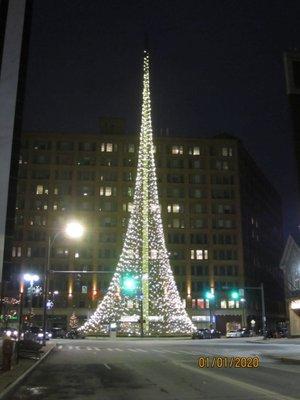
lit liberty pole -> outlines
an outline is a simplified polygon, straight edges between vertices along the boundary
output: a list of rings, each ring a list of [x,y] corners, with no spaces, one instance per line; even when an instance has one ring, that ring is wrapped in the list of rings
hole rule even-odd
[[[149,147],[149,134],[152,130],[151,115],[150,93],[149,70],[149,53],[147,35],[145,38],[144,63],[143,62],[144,76],[143,99],[142,110],[142,124],[141,128],[142,136],[141,138],[143,146],[142,154],[143,154],[142,172],[143,176],[142,183],[143,181],[142,189],[143,187],[142,206],[143,221],[142,238],[143,242],[142,251],[142,289],[141,312],[141,335],[147,334],[149,330],[149,159],[148,155]]]

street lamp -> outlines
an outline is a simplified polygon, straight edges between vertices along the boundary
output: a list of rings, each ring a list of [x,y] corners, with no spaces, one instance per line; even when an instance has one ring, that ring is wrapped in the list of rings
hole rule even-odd
[[[48,237],[47,260],[45,265],[44,274],[44,281],[43,316],[43,345],[47,344],[46,343],[46,338],[47,316],[47,300],[49,288],[48,289],[49,284],[49,280],[48,278],[50,267],[51,249],[55,241],[59,235],[63,234],[68,237],[72,239],[79,239],[83,236],[85,229],[83,225],[76,221],[69,221],[66,225],[64,230],[61,230],[56,233],[52,239],[50,234]]]
[[[25,273],[22,278],[21,287],[20,305],[19,316],[19,329],[18,327],[19,333],[19,339],[21,336],[22,327],[23,313],[24,291],[24,287],[23,283],[25,282],[29,282],[30,284],[30,313],[32,308],[32,307],[33,287],[34,283],[38,281],[40,279],[38,275],[37,274]]]

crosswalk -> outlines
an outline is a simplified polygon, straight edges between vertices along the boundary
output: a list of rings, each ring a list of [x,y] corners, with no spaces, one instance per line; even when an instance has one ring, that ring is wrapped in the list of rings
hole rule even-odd
[[[192,355],[199,355],[199,352],[191,351],[178,350],[158,349],[148,348],[150,349],[145,349],[133,347],[128,348],[128,347],[124,348],[114,347],[113,348],[107,347],[89,346],[67,345],[63,345],[59,344],[56,349],[63,351],[86,351],[101,352],[130,353],[149,353],[156,354],[154,353],[167,354],[174,354],[181,355],[185,354]]]

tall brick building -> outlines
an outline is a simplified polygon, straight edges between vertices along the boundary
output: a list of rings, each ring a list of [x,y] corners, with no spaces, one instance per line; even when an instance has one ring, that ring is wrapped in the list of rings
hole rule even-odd
[[[282,245],[281,201],[275,190],[267,180],[237,138],[223,134],[210,138],[193,138],[161,136],[155,138],[157,172],[159,184],[159,192],[166,240],[175,277],[181,296],[194,322],[201,326],[209,326],[210,316],[215,316],[216,325],[224,332],[226,323],[232,321],[244,323],[254,318],[260,325],[260,303],[258,294],[248,290],[237,299],[230,298],[230,290],[264,283],[266,291],[267,315],[270,322],[284,318],[284,304],[282,298],[282,279],[279,268]],[[20,272],[33,271],[43,276],[47,251],[47,240],[60,230],[69,219],[80,220],[86,227],[86,235],[81,241],[73,242],[59,235],[53,244],[51,251],[51,270],[110,271],[103,274],[50,274],[50,296],[54,304],[50,312],[51,325],[67,326],[67,320],[73,310],[83,319],[93,311],[106,290],[120,254],[128,217],[132,204],[138,147],[137,135],[125,135],[121,119],[101,119],[101,133],[95,134],[24,133],[23,137],[19,168],[19,174],[14,243],[11,249],[12,261],[10,272],[11,278],[10,290],[18,290]],[[215,292],[215,301],[209,305],[204,295],[211,287]],[[39,319],[41,301],[34,299],[35,313]]]

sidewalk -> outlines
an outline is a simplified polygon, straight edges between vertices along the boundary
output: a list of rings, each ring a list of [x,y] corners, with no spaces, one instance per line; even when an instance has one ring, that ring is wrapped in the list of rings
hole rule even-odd
[[[273,338],[263,339],[263,337],[262,336],[258,336],[256,337],[251,337],[247,338],[247,342],[252,343],[274,344],[287,345],[285,344],[292,345],[300,345],[300,338]]]
[[[40,360],[20,359],[18,365],[14,359],[11,371],[4,372],[0,371],[0,397],[1,399],[2,392],[6,389],[13,383],[15,382],[32,367],[39,362],[42,357],[46,354],[50,353],[50,352],[57,344],[49,342],[46,346],[42,348],[43,354],[42,353]],[[0,361],[2,365],[2,360],[0,360]]]

